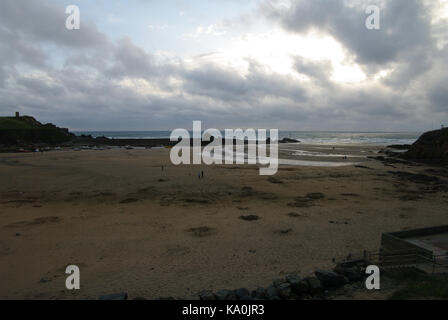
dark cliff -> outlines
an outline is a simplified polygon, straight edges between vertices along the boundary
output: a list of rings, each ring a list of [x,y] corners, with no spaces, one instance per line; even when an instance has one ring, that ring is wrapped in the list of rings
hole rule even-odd
[[[41,143],[46,144],[56,144],[66,142],[71,140],[75,137],[67,129],[58,127],[50,123],[48,124],[42,124],[34,118],[29,116],[22,116],[20,117],[0,117],[0,145],[10,146],[15,145],[37,144]]]
[[[429,163],[448,165],[448,128],[438,130],[432,131],[423,134],[410,148],[403,156],[403,158]]]

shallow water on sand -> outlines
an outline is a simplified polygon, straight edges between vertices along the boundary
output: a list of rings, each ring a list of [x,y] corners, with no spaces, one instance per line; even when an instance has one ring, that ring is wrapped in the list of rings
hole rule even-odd
[[[281,152],[284,151],[290,152],[289,158],[282,158],[279,154],[278,164],[281,165],[323,167],[336,167],[356,165],[358,163],[343,161],[322,161],[318,159],[321,157],[327,157],[338,158],[349,157],[353,158],[357,157],[361,157],[365,158],[365,156],[331,154],[329,153],[307,151],[291,149],[280,149]],[[234,163],[242,162],[252,164],[259,164],[264,165],[268,164],[271,160],[269,157],[263,156],[252,156],[245,152],[237,152],[226,146],[223,150],[222,154],[216,153],[212,154],[202,153],[202,157],[207,159],[224,162],[225,158],[233,155]],[[306,156],[312,158],[306,160],[300,159],[296,156]],[[259,145],[258,148],[262,149],[262,153],[266,154],[266,148]],[[316,157],[313,161],[312,157]]]

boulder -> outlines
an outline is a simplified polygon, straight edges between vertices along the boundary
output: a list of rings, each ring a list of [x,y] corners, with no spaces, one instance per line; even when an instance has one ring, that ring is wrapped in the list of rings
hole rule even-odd
[[[241,288],[236,290],[235,289],[235,294],[237,299],[240,300],[249,300],[250,296],[250,291],[245,288]]]
[[[292,283],[291,285],[293,293],[299,295],[305,295],[309,293],[310,291],[310,287],[307,280],[304,279],[297,283]]]
[[[326,271],[320,270],[315,272],[316,277],[319,279],[323,287],[328,288],[334,288],[339,287],[344,285],[348,282],[346,278],[342,275],[332,271]]]
[[[308,289],[310,294],[314,295],[320,293],[322,290],[322,285],[320,281],[317,277],[309,277],[305,279],[308,285]]]
[[[290,299],[292,294],[292,290],[291,285],[290,283],[283,283],[277,287],[278,291],[278,295],[281,299],[286,300]]]
[[[277,279],[273,281],[273,286],[277,288],[281,285],[288,282],[286,279]]]
[[[301,281],[302,279],[303,278],[298,275],[287,275],[286,278],[285,278],[288,283],[297,282]]]
[[[364,276],[362,272],[362,271],[361,267],[354,265],[356,266],[350,266],[338,265],[334,268],[334,272],[335,272],[344,276],[351,282],[357,282],[362,280]]]
[[[253,291],[252,292],[251,297],[255,299],[264,300],[268,298],[267,292],[265,288],[261,288],[261,287]]]
[[[270,300],[279,300],[279,292],[277,288],[272,285],[268,287],[266,291],[267,297]]]
[[[215,293],[215,296],[217,300],[236,300],[236,296],[234,292],[233,291],[224,289],[225,290],[220,290]]]
[[[308,282],[301,277],[299,276],[294,275],[290,275],[286,277],[286,278],[291,286],[292,293],[298,296],[301,296],[308,293],[309,291],[309,287]]]
[[[216,300],[216,298],[214,294],[209,290],[204,290],[199,293],[200,300]]]
[[[128,294],[125,292],[120,292],[122,293],[117,293],[104,295],[99,297],[99,300],[127,300],[128,298]]]

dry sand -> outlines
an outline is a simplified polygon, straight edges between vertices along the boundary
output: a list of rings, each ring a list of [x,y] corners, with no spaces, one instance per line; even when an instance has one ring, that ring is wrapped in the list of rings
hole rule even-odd
[[[201,290],[266,286],[275,279],[289,273],[309,274],[317,268],[331,267],[333,258],[342,258],[351,253],[378,249],[382,232],[404,230],[410,228],[447,224],[447,194],[441,191],[429,192],[427,184],[411,182],[405,177],[392,174],[388,171],[407,171],[445,179],[446,170],[428,171],[429,167],[394,164],[395,168],[365,157],[379,149],[374,147],[348,147],[326,150],[321,146],[281,145],[282,157],[293,158],[291,150],[325,151],[360,156],[346,160],[360,162],[362,167],[322,167],[281,166],[274,178],[259,175],[258,166],[172,166],[167,149],[149,150],[63,151],[38,154],[0,154],[0,298],[60,299],[75,298],[96,298],[102,294],[127,291],[130,297],[142,296],[149,298],[164,296],[189,297]],[[65,267],[70,264],[79,265],[81,272],[81,291],[65,290]],[[260,219],[252,221],[241,220],[241,215],[256,215]],[[308,193],[322,193],[324,197],[319,199],[307,198]],[[202,168],[206,178],[200,181],[197,176]],[[342,161],[337,156],[332,161]]]

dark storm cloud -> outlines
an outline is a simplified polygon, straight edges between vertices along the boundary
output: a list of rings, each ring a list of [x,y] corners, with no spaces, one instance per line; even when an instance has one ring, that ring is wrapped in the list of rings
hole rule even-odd
[[[364,106],[361,114],[384,119],[385,124],[391,117],[411,122],[419,117],[428,119],[428,113],[423,116],[422,112],[436,109],[441,112],[448,112],[445,91],[440,90],[439,84],[444,82],[445,77],[440,74],[441,70],[448,70],[448,57],[447,50],[438,48],[437,44],[448,44],[448,26],[447,19],[435,22],[433,15],[438,6],[437,1],[405,0],[381,1],[312,0],[314,1],[294,0],[289,8],[276,5],[278,1],[264,1],[261,7],[262,12],[270,19],[278,22],[287,30],[294,33],[306,33],[312,29],[332,36],[343,45],[348,52],[369,76],[381,70],[390,70],[389,74],[381,80],[382,83],[365,90],[352,90],[333,83],[324,93],[331,95],[331,100],[327,103],[350,112],[344,112],[345,116],[355,119],[358,114],[359,106]],[[326,68],[298,58],[295,65],[297,71],[308,76],[321,84],[330,78]],[[369,30],[365,27],[366,9],[367,5],[378,5],[381,9],[381,30]]]
[[[428,4],[413,0],[399,0],[387,1],[382,14],[382,30],[369,32],[364,26],[364,5],[347,6],[344,0],[330,0],[296,1],[291,9],[286,12],[264,4],[262,11],[289,31],[299,33],[314,29],[333,35],[344,47],[350,57],[360,64],[370,77],[373,72],[384,68],[394,70],[382,80],[367,82],[361,85],[332,82],[333,65],[328,61],[313,61],[294,56],[295,76],[268,72],[261,62],[248,59],[248,72],[238,72],[196,56],[192,65],[178,58],[160,63],[153,54],[139,47],[128,37],[114,42],[98,30],[94,23],[83,20],[79,31],[70,32],[65,29],[65,8],[49,1],[5,0],[0,2],[0,109],[3,114],[11,114],[16,110],[75,129],[168,129],[176,127],[190,127],[193,120],[203,120],[209,126],[222,127],[257,127],[294,129],[347,130],[416,129],[416,120],[423,128],[430,120],[429,111],[447,114],[447,96],[443,88],[448,62],[446,49],[435,46],[442,39],[448,39],[444,22],[431,25]],[[310,81],[297,80],[300,75],[305,75]]]
[[[82,28],[75,32],[71,32],[65,28],[65,21],[67,17],[65,14],[65,7],[59,3],[54,1],[42,0],[37,1],[33,0],[20,0],[12,1],[10,0],[0,1],[0,20],[2,25],[6,27],[13,35],[21,37],[32,43],[37,41],[39,45],[47,43],[79,48],[89,48],[102,46],[108,43],[105,35],[99,32],[94,24],[88,21],[82,21]]]
[[[0,1],[0,85],[4,85],[4,81],[9,74],[13,73],[18,65],[25,65],[33,67],[51,68],[48,61],[50,57],[47,52],[53,46],[64,48],[93,49],[103,47],[108,45],[107,39],[105,35],[99,32],[94,24],[86,21],[82,28],[76,32],[69,32],[65,27],[65,8],[57,3],[48,1],[19,0],[15,1]]]
[[[257,62],[249,61],[249,72],[247,76],[243,76],[237,73],[233,70],[228,70],[212,64],[203,65],[200,69],[185,72],[184,77],[186,81],[186,88],[190,93],[199,95],[212,97],[217,99],[235,102],[239,101],[256,102],[261,98],[266,97],[287,97],[296,101],[302,101],[306,100],[306,92],[300,85],[291,78],[287,76],[267,74]]]
[[[438,53],[436,46],[438,39],[447,37],[447,27],[446,22],[432,23],[432,14],[437,5],[434,1],[408,0],[399,0],[379,1],[375,0],[361,1],[331,0],[297,0],[292,2],[292,7],[286,10],[272,6],[270,1],[263,3],[262,10],[267,16],[277,21],[286,29],[295,33],[305,33],[310,30],[316,30],[331,35],[343,45],[369,77],[382,69],[388,69],[392,70],[387,78],[383,79],[385,85],[399,90],[403,90],[426,84],[422,76],[432,71],[434,61],[437,57]],[[368,5],[378,5],[381,10],[380,18],[381,30],[368,30],[365,26],[366,15],[365,10]]]
[[[134,45],[129,37],[119,40],[113,51],[113,58],[114,63],[106,72],[107,75],[113,77],[121,77],[125,76],[149,78],[155,76],[158,70],[154,63],[153,57],[142,49]]]
[[[23,87],[24,89],[33,94],[39,94],[42,92],[44,92],[49,95],[60,95],[64,93],[65,89],[64,87],[58,84],[54,85],[50,85],[46,82],[38,80],[39,79],[27,78],[21,77],[16,80],[17,84]]]

